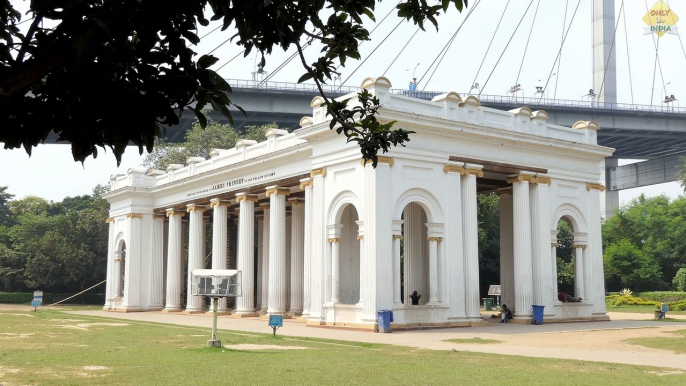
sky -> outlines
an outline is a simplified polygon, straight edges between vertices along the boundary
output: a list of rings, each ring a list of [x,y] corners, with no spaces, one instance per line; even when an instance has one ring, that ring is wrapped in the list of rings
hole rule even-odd
[[[475,10],[457,34],[442,60],[438,55],[464,20],[467,12],[459,13],[453,8],[438,19],[439,30],[429,26],[411,39],[418,27],[397,18],[394,14],[382,21],[395,5],[396,1],[385,1],[376,5],[376,22],[365,23],[370,31],[376,27],[369,41],[360,46],[363,62],[350,61],[341,70],[340,81],[349,86],[358,86],[365,77],[383,75],[390,79],[395,88],[405,88],[413,76],[419,81],[418,89],[467,93],[474,82],[481,84],[481,92],[486,95],[507,95],[507,90],[514,84],[521,84],[525,96],[532,97],[536,86],[547,86],[548,98],[579,100],[592,88],[592,1],[574,1],[541,1],[537,11],[538,0],[470,0],[469,5]],[[659,40],[659,66],[655,66],[655,44],[652,35],[644,35],[642,17],[647,13],[644,2],[615,0],[615,16],[619,21],[615,38],[618,103],[659,104],[665,94],[679,96],[686,95],[686,54],[677,35],[666,35]],[[0,149],[0,186],[9,186],[8,191],[18,198],[30,195],[36,195],[57,202],[68,196],[90,194],[95,185],[107,183],[111,174],[125,173],[128,168],[141,165],[142,157],[135,146],[127,148],[120,167],[109,149],[84,163],[74,162],[68,144],[38,145],[30,158],[22,149],[8,150]],[[684,192],[677,182],[620,191],[620,202],[625,203],[643,193],[649,196],[664,194],[674,199]],[[251,79],[257,57],[252,54],[248,57],[239,56],[219,70],[219,74],[228,79]],[[195,51],[200,54],[208,53],[234,34],[231,30],[213,32],[202,39]],[[304,72],[299,62],[294,60],[272,76],[271,81],[295,82]],[[243,50],[230,41],[213,52],[219,59],[218,68]],[[266,72],[276,68],[294,52],[294,48],[284,51],[277,47],[266,59]],[[686,15],[686,0],[665,1],[677,15]],[[559,69],[554,63],[560,49],[564,28],[570,30],[560,53]],[[313,61],[320,49],[316,45],[304,52],[308,60]],[[28,9],[28,1],[10,0],[22,13]],[[198,35],[203,36],[213,30],[220,22],[199,29]],[[648,1],[647,6],[652,7],[655,1]]]

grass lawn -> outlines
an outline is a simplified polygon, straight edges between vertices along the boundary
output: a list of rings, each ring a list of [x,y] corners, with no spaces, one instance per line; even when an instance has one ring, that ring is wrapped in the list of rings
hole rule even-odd
[[[234,349],[209,349],[204,347],[209,334],[207,329],[74,315],[51,310],[37,312],[0,311],[0,385],[119,385],[123,384],[146,385],[261,385],[265,384],[318,385],[334,384],[357,385],[490,385],[503,383],[502,375],[507,374],[507,385],[543,384],[548,385],[645,385],[649,384],[686,385],[686,375],[671,373],[668,369],[568,360],[546,359],[461,352],[420,350],[403,347],[350,342],[280,337],[274,338],[267,334],[220,331],[219,337],[225,345],[273,345],[279,347],[266,350]],[[289,347],[298,347],[303,349],[285,349]]]
[[[674,337],[643,338],[638,338],[628,339],[627,342],[634,344],[648,347],[673,351],[677,353],[686,354],[686,330],[680,330],[678,331],[673,331]]]

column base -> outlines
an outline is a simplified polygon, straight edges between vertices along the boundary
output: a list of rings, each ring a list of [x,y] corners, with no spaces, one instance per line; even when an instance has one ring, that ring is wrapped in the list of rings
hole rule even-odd
[[[272,313],[268,314],[260,315],[260,319],[265,320],[269,320],[269,317],[272,315],[279,315],[283,317],[283,319],[293,319],[293,317],[294,316],[283,313]]]
[[[225,311],[217,311],[217,315],[220,316],[224,316],[231,315],[231,312],[227,310]],[[211,316],[215,313],[212,311],[206,311],[205,314]]]
[[[160,311],[164,309],[164,307],[160,305],[161,306],[152,306],[148,307],[147,311]]]
[[[255,312],[240,312],[230,315],[234,318],[239,318],[237,319],[243,318],[258,317],[258,314]]]
[[[129,312],[142,312],[143,310],[138,306],[126,306],[122,307],[114,309],[115,311],[120,312],[128,313]]]
[[[179,308],[173,307],[171,308],[165,308],[160,312],[165,313],[178,313],[182,312],[182,308],[178,307]]]
[[[187,308],[181,313],[186,314],[200,314],[205,313],[205,310],[201,308]]]

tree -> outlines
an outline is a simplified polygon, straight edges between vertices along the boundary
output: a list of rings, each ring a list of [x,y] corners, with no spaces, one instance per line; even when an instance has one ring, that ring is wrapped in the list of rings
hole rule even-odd
[[[477,196],[477,207],[478,229],[479,270],[480,290],[483,296],[487,296],[489,285],[500,284],[500,205],[499,196],[495,194],[482,194]]]
[[[574,280],[575,276],[574,263],[573,233],[572,228],[568,222],[563,220],[559,220],[557,228],[558,232],[557,239],[556,257],[558,290],[563,291],[570,294],[574,293]]]
[[[9,204],[15,196],[7,192],[8,186],[0,186],[0,227],[5,227],[13,225],[13,217],[10,209]]]
[[[646,291],[665,286],[661,279],[661,274],[658,267],[636,246],[626,239],[623,239],[607,247],[604,254],[605,276],[606,283],[611,287],[616,288],[617,285],[622,288],[631,288],[637,291]]]
[[[199,157],[208,158],[212,148],[225,149],[232,148],[238,139],[263,140],[267,131],[273,128],[278,128],[276,124],[257,126],[246,126],[243,133],[236,131],[233,127],[208,119],[207,126],[203,129],[197,119],[192,128],[186,133],[185,142],[180,144],[167,142],[163,139],[157,139],[154,150],[146,156],[143,163],[147,168],[165,170],[168,164],[185,164],[188,157]]]
[[[10,201],[9,205],[11,210],[14,215],[18,217],[27,214],[31,214],[38,215],[47,213],[52,203],[44,199],[37,196],[30,195],[23,198],[16,200]]]
[[[0,1],[0,128],[0,139],[8,149],[23,146],[28,153],[54,130],[59,140],[71,142],[74,159],[80,161],[91,155],[97,156],[97,147],[111,147],[119,163],[126,145],[131,142],[151,153],[156,139],[163,137],[163,125],[176,125],[184,109],[192,110],[204,128],[206,119],[201,109],[209,105],[232,121],[228,107],[235,104],[227,95],[232,89],[212,68],[218,59],[210,55],[197,56],[191,47],[201,41],[196,33],[198,25],[208,25],[210,20],[222,20],[222,31],[235,27],[236,33],[224,32],[245,48],[245,57],[254,49],[262,54],[261,65],[274,48],[287,49],[295,45],[306,73],[298,81],[314,80],[333,120],[331,126],[359,145],[364,158],[376,161],[376,153],[408,142],[410,132],[392,128],[393,122],[381,123],[376,118],[380,103],[367,92],[360,92],[361,106],[348,108],[346,102],[333,101],[325,96],[321,85],[336,76],[336,65],[345,66],[347,59],[360,59],[359,44],[369,39],[369,33],[362,25],[364,17],[374,20],[375,0],[338,1],[334,0],[248,0],[244,1],[200,0],[123,0],[119,1],[77,0],[32,1],[30,12],[33,18],[25,33],[18,28],[23,16],[7,1]],[[452,4],[461,12],[467,0],[443,0],[441,4],[430,5],[427,0],[401,0],[396,7],[398,16],[414,23],[423,29],[426,21],[437,27],[436,17]],[[323,46],[318,58],[308,63],[302,48],[313,41]]]

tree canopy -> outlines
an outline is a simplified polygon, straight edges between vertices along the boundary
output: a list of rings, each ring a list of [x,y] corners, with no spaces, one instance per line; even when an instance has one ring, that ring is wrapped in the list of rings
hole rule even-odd
[[[686,224],[683,220],[686,216],[686,197],[680,197],[672,201],[664,195],[649,198],[642,195],[627,205],[620,207],[617,213],[603,224],[603,234],[606,286],[609,291],[616,291],[627,286],[635,291],[669,289],[679,269],[686,267],[686,244],[682,243],[686,236]]]
[[[163,137],[164,127],[177,124],[184,109],[193,110],[203,128],[207,121],[202,108],[210,107],[232,120],[228,107],[240,102],[230,99],[231,87],[211,68],[219,59],[211,55],[198,55],[193,48],[199,43],[198,26],[221,20],[223,33],[245,49],[244,56],[257,49],[262,55],[261,64],[274,49],[296,47],[305,73],[299,81],[313,79],[327,103],[328,112],[334,118],[330,126],[359,144],[363,157],[376,162],[376,154],[408,141],[410,132],[376,120],[380,102],[365,91],[360,93],[361,107],[348,109],[346,102],[334,101],[326,97],[321,86],[337,75],[336,66],[345,66],[348,59],[360,59],[359,44],[369,39],[369,32],[364,28],[363,19],[374,20],[375,0],[303,0],[299,1],[271,0],[226,1],[220,0],[123,0],[119,1],[81,0],[31,1],[30,18],[25,20],[8,0],[0,0],[0,128],[0,140],[8,148],[23,147],[29,153],[53,131],[60,141],[71,142],[74,159],[81,161],[90,156],[97,156],[98,147],[111,147],[119,163],[124,149],[131,142],[151,153],[157,138]],[[436,17],[453,5],[461,12],[468,0],[443,0],[439,3],[422,0],[401,0],[397,5],[397,16],[424,28],[427,21],[438,28]],[[307,61],[302,48],[314,39],[324,46],[315,61]],[[19,23],[31,21],[25,32],[19,27]]]

